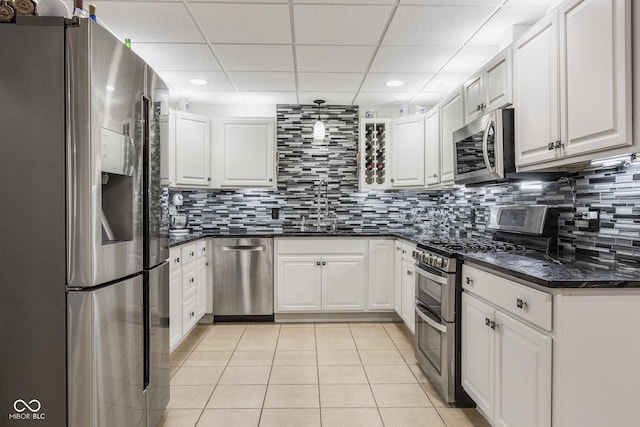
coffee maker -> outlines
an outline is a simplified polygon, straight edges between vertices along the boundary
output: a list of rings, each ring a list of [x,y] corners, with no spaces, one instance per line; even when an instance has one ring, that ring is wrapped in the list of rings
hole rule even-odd
[[[170,233],[175,234],[187,234],[191,231],[187,228],[188,224],[188,212],[181,212],[181,208],[183,205],[183,195],[180,193],[174,193],[171,198],[171,202],[169,207],[170,225]]]

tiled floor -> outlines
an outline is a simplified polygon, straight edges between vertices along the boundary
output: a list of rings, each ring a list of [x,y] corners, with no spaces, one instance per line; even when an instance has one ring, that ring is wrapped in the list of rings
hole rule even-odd
[[[418,426],[425,427],[448,427],[489,426],[474,409],[459,409],[447,407],[432,388],[416,364],[411,337],[400,323],[320,323],[316,324],[219,324],[208,326],[199,325],[171,356],[171,397],[163,427],[253,427],[375,426],[398,427]]]

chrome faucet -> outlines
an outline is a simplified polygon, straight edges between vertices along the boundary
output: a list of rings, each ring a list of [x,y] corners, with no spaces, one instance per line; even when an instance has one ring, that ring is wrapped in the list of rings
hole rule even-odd
[[[316,185],[316,230],[321,232],[321,229],[324,224],[325,220],[329,215],[328,185],[328,183],[325,179],[321,179]],[[322,189],[323,185],[325,190],[325,196],[324,217],[322,214],[322,210],[321,203],[322,205],[321,197]]]

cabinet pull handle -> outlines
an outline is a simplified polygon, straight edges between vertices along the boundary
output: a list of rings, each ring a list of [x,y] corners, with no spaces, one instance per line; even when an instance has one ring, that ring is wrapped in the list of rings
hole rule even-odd
[[[208,177],[207,180],[209,183],[211,181],[211,177]]]
[[[466,284],[470,285],[474,282],[473,281],[470,277],[466,277],[466,281],[465,279]]]
[[[180,263],[180,257],[177,257],[175,260],[176,263]]]
[[[273,180],[274,179],[270,178],[269,177],[268,182],[273,182]]]
[[[407,270],[406,274],[407,272],[407,275],[411,276],[412,272],[411,274],[411,271]]]
[[[195,316],[195,312],[192,311],[190,314],[191,317],[194,317]]]
[[[516,306],[520,309],[524,309],[524,308],[527,304],[527,302],[521,299],[517,299]]]
[[[195,279],[193,278],[191,278],[190,281],[190,283],[194,283]]]
[[[326,264],[325,260],[324,262],[323,260],[322,265],[325,266]]]
[[[319,261],[317,261],[316,265],[319,266],[321,265],[321,262]]]
[[[476,111],[479,111],[481,109],[481,105],[477,105]]]
[[[563,144],[561,140],[557,140],[556,142],[555,140],[555,148],[562,148],[564,144]]]
[[[548,151],[552,151],[555,150],[555,144],[554,142],[550,142],[548,145]]]
[[[205,265],[206,266],[208,267],[209,266],[209,262],[206,262]]]
[[[491,329],[494,329],[495,330],[498,325],[495,321],[491,321],[490,324]]]
[[[491,320],[489,318],[485,318],[485,324],[486,326],[490,326],[491,324]]]

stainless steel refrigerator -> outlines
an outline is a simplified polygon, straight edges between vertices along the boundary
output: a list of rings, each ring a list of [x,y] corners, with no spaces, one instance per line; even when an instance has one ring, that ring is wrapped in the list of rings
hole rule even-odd
[[[166,192],[160,186],[160,118],[166,87],[146,64],[114,36],[92,20],[43,17],[23,17],[14,24],[0,24],[3,58],[0,73],[0,198],[2,205],[0,221],[0,343],[0,418],[6,426],[157,426],[169,399],[168,276],[168,222]]]

